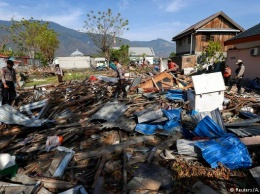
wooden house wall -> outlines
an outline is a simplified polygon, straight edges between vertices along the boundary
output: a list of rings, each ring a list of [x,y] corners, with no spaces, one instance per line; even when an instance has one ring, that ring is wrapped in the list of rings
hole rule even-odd
[[[210,35],[214,36],[214,42],[220,42],[222,47],[222,52],[225,52],[230,48],[232,47],[228,46],[224,46],[224,42],[235,36],[238,33],[234,32],[221,32],[223,33],[217,32],[211,32],[213,33],[208,32],[195,34],[196,44],[195,52],[202,52],[207,46],[209,41],[202,41],[202,38],[203,36],[208,34],[210,37]],[[204,28],[227,29],[237,29],[235,26],[228,21],[222,17],[218,17],[201,27],[202,29]]]

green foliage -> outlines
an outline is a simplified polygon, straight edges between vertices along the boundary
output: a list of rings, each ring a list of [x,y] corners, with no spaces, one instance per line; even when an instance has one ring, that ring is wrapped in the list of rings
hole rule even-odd
[[[56,49],[57,49],[59,45],[58,34],[53,30],[49,28],[49,26],[48,22],[43,23],[42,21],[25,20],[24,18],[20,21],[16,21],[12,20],[12,25],[11,25],[9,30],[12,36],[12,39],[19,49],[19,51],[17,52],[24,53],[24,51],[28,51],[31,58],[35,58],[36,53],[41,53],[41,60],[45,63],[51,63],[54,58],[54,53]]]
[[[226,59],[225,58],[223,54],[220,42],[217,42],[209,41],[209,43],[205,50],[202,52],[200,56],[199,56],[197,61],[199,65],[202,65],[211,63],[215,64],[216,63],[221,62]]]
[[[175,57],[176,55],[176,53],[175,52],[171,52],[169,56],[169,58]]]
[[[110,53],[111,53],[110,57],[111,59],[116,58],[118,58],[121,64],[129,64],[130,61],[129,56],[129,45],[123,45],[118,49],[111,49]]]
[[[107,59],[109,59],[110,53],[109,53],[112,46],[115,42],[116,41],[116,37],[121,36],[125,30],[129,30],[126,26],[128,25],[128,20],[125,20],[122,18],[120,13],[113,15],[112,10],[108,8],[107,12],[103,12],[99,11],[100,12],[95,13],[92,11],[88,14],[87,15],[87,19],[85,23],[84,27],[89,37],[98,48],[100,49]]]

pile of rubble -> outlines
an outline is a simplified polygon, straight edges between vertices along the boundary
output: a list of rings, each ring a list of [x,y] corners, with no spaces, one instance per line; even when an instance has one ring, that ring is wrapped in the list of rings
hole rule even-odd
[[[128,97],[112,101],[111,97],[117,79],[101,75],[93,76],[81,82],[71,81],[56,86],[50,85],[24,89],[19,89],[19,94],[13,106],[5,105],[0,107],[1,150],[0,161],[1,191],[7,193],[61,193],[65,194],[80,193],[114,193],[240,193],[250,189],[259,190],[259,168],[260,120],[260,98],[257,92],[245,93],[239,96],[233,92],[227,93],[218,86],[204,87],[203,77],[175,75],[167,71],[155,74],[149,73],[140,75],[128,74]],[[215,82],[219,74],[213,73],[199,76],[207,76],[208,84],[212,78]]]

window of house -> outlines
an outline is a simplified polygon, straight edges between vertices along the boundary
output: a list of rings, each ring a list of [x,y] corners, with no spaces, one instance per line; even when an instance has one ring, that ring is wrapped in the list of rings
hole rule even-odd
[[[182,44],[182,40],[179,40],[178,43],[179,46],[183,45]]]
[[[187,58],[186,61],[187,62],[191,62],[191,58]]]
[[[201,41],[207,42],[210,41],[214,41],[214,35],[211,35],[209,32],[208,34],[202,35],[202,37]]]

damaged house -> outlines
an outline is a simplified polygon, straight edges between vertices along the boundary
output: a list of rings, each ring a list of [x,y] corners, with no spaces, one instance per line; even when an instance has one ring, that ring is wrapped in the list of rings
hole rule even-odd
[[[222,47],[222,51],[225,52],[232,46],[228,45],[224,45],[224,42],[229,39],[244,31],[244,29],[238,24],[225,14],[224,12],[220,11],[198,22],[186,29],[182,32],[173,37],[172,40],[176,42],[176,57],[172,59],[182,68],[191,67],[196,63],[196,57],[202,53],[207,46],[209,41],[221,42]]]

